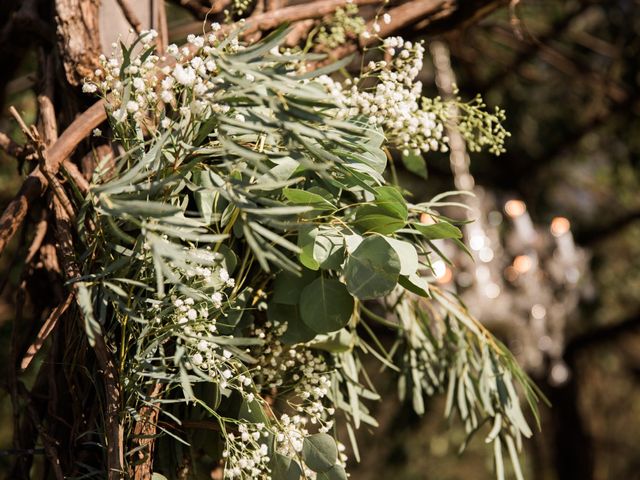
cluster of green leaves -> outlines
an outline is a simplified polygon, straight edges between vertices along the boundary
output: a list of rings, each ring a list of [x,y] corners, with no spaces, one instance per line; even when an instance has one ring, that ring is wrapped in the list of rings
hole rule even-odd
[[[316,42],[323,50],[331,50],[343,45],[347,42],[349,38],[355,38],[366,30],[365,20],[359,15],[358,6],[355,4],[348,3],[343,7],[338,8],[323,24],[318,27]]]
[[[289,67],[302,58],[270,54],[288,32],[281,28],[259,43],[231,55],[221,46],[209,54],[218,67],[216,89],[210,102],[220,108],[207,108],[202,115],[166,108],[169,127],[144,125],[130,117],[124,122],[112,122],[114,135],[127,150],[114,166],[105,165],[85,204],[78,228],[87,246],[84,283],[95,320],[107,326],[119,356],[129,418],[129,434],[139,406],[150,403],[149,390],[154,383],[164,384],[161,414],[179,425],[181,414],[215,419],[222,433],[239,422],[269,421],[269,410],[256,401],[257,418],[241,414],[247,403],[216,383],[213,394],[203,386],[214,381],[204,373],[187,367],[184,343],[190,334],[161,320],[172,313],[171,295],[180,294],[206,302],[219,285],[196,281],[185,273],[200,268],[230,272],[237,281],[223,305],[210,314],[222,327],[219,335],[207,338],[231,351],[236,369],[250,372],[255,361],[246,348],[259,348],[263,341],[251,336],[252,327],[266,325],[257,306],[266,306],[267,319],[288,326],[279,342],[323,352],[333,369],[330,401],[347,421],[350,438],[361,422],[376,425],[365,404],[377,397],[359,357],[371,353],[384,365],[400,374],[400,396],[410,395],[416,412],[424,413],[423,396],[448,390],[450,414],[456,410],[471,434],[485,423],[491,423],[490,440],[495,442],[498,474],[502,471],[501,455],[503,442],[518,464],[513,440],[531,434],[520,409],[515,384],[520,383],[531,400],[536,395],[506,350],[455,301],[440,291],[429,281],[432,258],[442,256],[433,241],[461,239],[461,231],[438,211],[440,197],[427,204],[410,205],[399,188],[386,180],[385,134],[360,117],[337,121],[331,96],[312,78],[329,70],[299,75]],[[334,436],[319,432],[305,439],[301,459],[275,454],[271,468],[273,478],[300,478],[302,462],[322,478],[346,478],[337,458]],[[389,330],[398,340],[392,351],[386,351],[371,327],[371,321]],[[169,429],[162,430],[181,449],[187,441]],[[123,72],[124,93],[132,87]],[[260,292],[268,293],[265,305]]]
[[[479,152],[486,148],[491,154],[498,155],[505,152],[504,142],[511,135],[503,126],[506,116],[505,111],[496,106],[493,111],[489,111],[483,99],[479,94],[471,100],[465,102],[458,94],[457,88],[453,93],[456,95],[453,99],[443,100],[439,97],[431,98],[426,97],[422,99],[424,109],[435,113],[443,123],[448,124],[454,123],[454,127],[460,132],[466,143],[467,148],[472,152]]]

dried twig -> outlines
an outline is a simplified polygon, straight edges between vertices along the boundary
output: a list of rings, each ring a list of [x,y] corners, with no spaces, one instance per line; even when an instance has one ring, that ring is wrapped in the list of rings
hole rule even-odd
[[[47,212],[43,209],[41,214],[42,216],[36,225],[35,230],[34,237],[28,250],[23,263],[28,264],[34,259],[35,255],[41,246],[45,236],[48,229]]]
[[[156,28],[158,32],[158,38],[156,43],[158,54],[162,56],[165,52],[169,42],[168,24],[166,14],[166,6],[164,2],[165,1],[157,0],[154,3],[154,18],[157,23]]]
[[[9,110],[12,116],[15,118],[23,132],[32,142],[40,158],[40,169],[43,174],[49,183],[53,191],[71,219],[75,219],[75,214],[72,205],[60,183],[55,176],[55,172],[51,172],[47,158],[45,147],[45,141],[43,141],[38,131],[33,125],[28,128],[23,120],[13,105]],[[44,125],[43,129],[50,138],[57,138],[57,130],[55,126],[55,119],[53,119],[54,125],[51,125],[52,118],[47,119],[45,112],[41,111],[41,116]],[[51,115],[52,111],[47,112]]]
[[[25,147],[12,140],[8,135],[3,132],[0,132],[0,149],[4,150],[7,154],[13,157],[17,158],[22,157],[25,151]]]
[[[135,465],[134,470],[134,476],[135,480],[145,480],[152,477],[153,469],[153,456],[155,444],[155,436],[157,429],[157,423],[160,409],[157,403],[153,403],[160,395],[164,387],[160,382],[153,385],[149,394],[149,403],[141,408],[139,412],[139,417],[134,428],[134,436],[138,437],[137,442],[140,448],[137,453],[140,462]]]
[[[0,218],[0,254],[1,254],[24,220],[32,202],[43,194],[48,184],[46,177],[37,167],[26,179],[17,195],[9,204]],[[96,103],[77,118],[71,124],[60,137],[47,151],[47,160],[51,172],[57,172],[64,160],[69,157],[80,141],[87,137],[91,131],[106,119],[106,114],[103,100]]]
[[[371,5],[384,3],[380,0],[318,0],[311,2],[282,8],[278,10],[268,11],[249,19],[244,22],[243,34],[248,35],[257,31],[265,31],[273,29],[284,23],[289,22],[291,23],[312,18],[319,18],[332,13],[338,8],[350,3],[361,5]],[[203,26],[201,22],[193,22],[177,28],[173,32],[173,36],[182,37],[189,33],[201,30]],[[219,34],[224,34],[237,27],[234,23],[230,25],[225,25],[219,32]],[[204,27],[210,28],[209,24]]]
[[[103,372],[103,378],[105,385],[106,399],[105,426],[107,441],[107,463],[109,480],[117,480],[124,477],[124,430],[120,419],[121,397],[118,373],[114,359],[105,342],[103,332],[95,332],[93,348],[100,368]],[[53,197],[53,208],[56,220],[55,229],[58,250],[66,280],[74,280],[80,276],[80,270],[76,263],[70,219],[65,210],[56,197]],[[71,289],[77,300],[78,288],[78,283],[71,283]],[[84,329],[84,323],[79,327]],[[81,323],[84,319],[78,318]]]
[[[129,4],[128,0],[117,0],[117,2],[128,23],[133,27],[137,34],[140,34],[142,31],[142,24],[135,12]]]
[[[41,327],[35,339],[29,347],[21,362],[21,369],[22,371],[26,370],[35,356],[41,348],[49,335],[55,328],[59,319],[67,309],[73,299],[73,294],[69,293],[64,302],[53,309]]]

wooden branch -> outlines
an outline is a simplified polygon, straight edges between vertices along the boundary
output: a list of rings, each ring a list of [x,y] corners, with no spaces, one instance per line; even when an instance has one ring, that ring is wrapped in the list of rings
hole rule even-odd
[[[159,406],[154,402],[160,395],[163,389],[162,383],[156,383],[152,387],[149,393],[149,399],[150,405],[144,405],[139,412],[140,419],[136,421],[134,429],[134,436],[138,437],[137,442],[140,447],[137,454],[141,463],[137,463],[134,468],[134,480],[144,480],[152,478],[153,468],[153,458],[155,443],[155,436],[157,429],[157,423],[160,411]]]
[[[254,18],[265,12],[265,0],[256,0],[253,10],[247,19]],[[249,43],[255,43],[262,38],[262,31],[258,31],[251,34],[245,36],[245,40]]]
[[[138,18],[135,12],[131,7],[128,2],[128,0],[116,0],[121,10],[127,21],[133,28],[138,35],[142,32],[142,23]]]
[[[332,13],[338,8],[350,3],[361,5],[383,4],[382,0],[318,0],[298,5],[286,7],[279,10],[265,12],[252,18],[248,19],[244,22],[244,27],[243,34],[247,35],[259,31],[265,31],[273,29],[284,23],[290,22],[291,23],[312,18],[319,18]],[[173,35],[179,37],[183,37],[192,32],[202,30],[203,26],[201,22],[192,22],[174,30]],[[219,32],[223,34],[237,27],[237,23],[232,25],[225,25]],[[210,28],[210,25],[205,25],[206,28]]]
[[[56,172],[52,172],[49,167],[45,150],[45,141],[43,141],[38,131],[33,125],[29,128],[13,106],[9,108],[10,114],[15,118],[23,132],[31,141],[39,157],[39,167],[51,187],[53,192],[65,209],[71,220],[75,219],[75,214],[72,205],[60,183],[55,176]],[[57,130],[53,108],[40,111],[39,119],[43,125],[42,130],[48,138],[47,143],[51,142],[57,138]]]
[[[93,75],[94,70],[99,67],[98,58],[102,49],[100,43],[98,15],[100,4],[100,0],[55,0],[55,18],[59,49],[67,80],[73,86],[80,86],[84,79]]]
[[[286,6],[286,0],[266,0],[266,11],[275,11],[280,9]]]
[[[64,314],[70,305],[73,299],[73,294],[69,293],[65,301],[53,309],[41,327],[35,339],[29,347],[21,362],[21,370],[25,371],[28,367],[35,356],[44,344],[45,341],[53,330],[54,330],[60,317]]]
[[[82,114],[76,118],[55,143],[46,151],[48,164],[51,172],[57,173],[61,165],[72,153],[80,142],[89,135],[91,131],[106,119],[106,114],[103,100],[97,102]],[[0,255],[4,250],[7,244],[15,234],[25,217],[34,200],[43,194],[47,186],[46,176],[37,167],[26,179],[15,198],[11,201],[0,218]]]
[[[353,43],[344,45],[331,52],[329,59],[318,65],[323,65],[349,55],[364,47],[374,44],[381,38],[412,28],[412,34],[424,34],[428,28],[430,33],[441,30],[443,22],[452,27],[463,25],[476,20],[489,13],[502,4],[506,3],[506,0],[468,0],[464,2],[457,0],[413,0],[388,10],[391,21],[387,24],[380,21],[370,20],[367,24],[367,34],[361,34],[358,40],[358,44]],[[374,36],[374,27],[376,23],[379,30]]]
[[[4,151],[9,155],[16,158],[22,157],[25,150],[23,146],[14,141],[5,133],[0,131],[0,148]]]
[[[73,182],[80,192],[84,195],[88,193],[90,189],[90,185],[77,166],[67,158],[63,163],[62,168]]]
[[[301,40],[307,36],[316,23],[317,20],[311,19],[306,19],[298,22],[294,24],[286,38],[285,37],[284,45],[289,47],[293,47],[300,44]]]
[[[378,21],[380,31],[376,34],[380,37],[387,37],[393,33],[412,25],[428,16],[433,16],[443,12],[450,12],[456,2],[449,0],[415,0],[391,9],[387,12],[392,20],[388,24]],[[370,45],[378,40],[373,36],[366,39],[361,36],[361,45]],[[368,31],[372,31],[374,20],[371,20],[368,25]]]
[[[112,355],[105,342],[103,332],[95,332],[93,347],[99,366],[103,373],[106,397],[105,428],[107,444],[107,472],[108,480],[119,480],[124,478],[124,428],[120,419],[121,401],[122,403],[118,371]],[[65,277],[68,281],[76,279],[80,276],[80,270],[77,265],[75,251],[73,244],[72,225],[66,211],[56,197],[53,197],[53,208],[55,220],[56,247],[59,253]],[[78,298],[78,283],[71,283],[71,290],[76,299]],[[79,317],[79,328],[84,330],[86,321],[81,313]]]
[[[378,0],[321,0],[283,8],[279,10],[269,11],[246,21],[244,33],[247,34],[260,30],[264,31],[273,29],[286,22],[294,22],[307,19],[315,18],[319,18],[332,13],[338,8],[350,3],[358,5],[368,5],[382,3]]]
[[[158,37],[156,42],[158,54],[161,56],[165,54],[169,41],[168,24],[166,14],[166,6],[164,0],[156,0],[154,3],[154,18],[157,23],[156,28],[158,32]]]

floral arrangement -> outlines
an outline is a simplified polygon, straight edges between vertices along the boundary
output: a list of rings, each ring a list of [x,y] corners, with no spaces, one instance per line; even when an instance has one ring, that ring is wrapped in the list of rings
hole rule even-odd
[[[451,120],[449,102],[421,97],[420,71],[425,49],[396,37],[383,40],[378,52],[388,58],[370,63],[358,79],[339,80],[335,73],[344,63],[312,69],[319,56],[279,48],[288,32],[282,27],[255,45],[243,46],[236,32],[224,36],[216,24],[208,36],[190,36],[185,47],[170,46],[165,58],[154,53],[154,32],[145,32],[130,46],[119,46],[84,87],[87,92],[98,92],[106,101],[112,136],[122,153],[115,161],[101,161],[78,223],[86,258],[80,292],[88,332],[101,327],[117,347],[120,380],[125,393],[124,419],[128,469],[150,464],[156,478],[175,478],[179,469],[207,471],[222,467],[224,478],[346,479],[347,449],[358,459],[355,431],[362,425],[377,426],[368,406],[378,398],[362,358],[372,357],[398,377],[398,393],[422,415],[425,395],[447,394],[446,415],[459,417],[470,436],[488,424],[486,441],[493,444],[498,478],[504,477],[503,450],[511,458],[517,477],[521,477],[517,453],[522,437],[532,434],[520,406],[518,389],[536,409],[537,392],[506,350],[452,295],[436,286],[431,265],[438,259],[447,260],[436,245],[439,240],[460,243],[461,230],[439,210],[454,204],[448,192],[414,205],[385,175],[392,151],[400,151],[403,160],[419,171],[423,153],[448,148],[443,124]],[[503,112],[488,113],[478,99],[465,105],[457,121],[472,149],[487,148],[499,154],[507,134],[500,124]]]

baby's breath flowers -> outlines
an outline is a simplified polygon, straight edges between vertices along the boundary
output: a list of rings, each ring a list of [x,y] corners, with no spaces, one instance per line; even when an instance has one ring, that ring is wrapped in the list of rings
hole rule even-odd
[[[382,50],[392,59],[369,62],[363,76],[341,83],[326,75],[321,79],[341,108],[339,115],[344,118],[362,115],[371,123],[382,128],[388,141],[405,154],[448,150],[448,139],[445,134],[445,123],[452,120],[451,104],[439,98],[422,97],[423,84],[417,79],[423,67],[425,49],[421,43],[406,42],[400,37],[390,37],[383,40]],[[498,154],[504,151],[504,142],[508,134],[501,125],[505,113],[498,109],[492,114],[485,111],[486,106],[478,96],[473,102],[463,103],[459,97],[456,101],[462,114],[456,119],[458,127],[469,145],[470,150],[477,151],[487,146],[492,153]],[[376,79],[372,86],[368,86],[371,79]],[[383,17],[385,22],[391,18]]]
[[[188,45],[181,48],[174,44],[168,45],[167,56],[161,58],[154,53],[154,47],[149,45],[158,34],[153,30],[142,33],[137,42],[125,52],[115,47],[110,57],[100,56],[100,69],[96,70],[94,79],[84,82],[83,90],[89,93],[98,92],[108,100],[107,104],[111,117],[119,124],[130,118],[149,129],[166,128],[172,123],[168,112],[176,111],[183,115],[203,117],[208,111],[229,108],[216,104],[213,99],[218,88],[215,76],[217,69],[216,61],[210,56],[215,49],[230,54],[243,48],[236,38],[231,39],[221,50],[219,38],[214,33],[222,27],[215,22],[212,26],[213,33],[203,36],[190,34],[187,39]],[[131,55],[138,42],[145,50],[138,56]],[[128,61],[124,65],[125,55]]]
[[[339,7],[335,12],[324,24],[320,26],[317,36],[317,43],[324,49],[331,50],[345,44],[349,38],[357,38],[357,36],[364,32],[366,28],[365,21],[362,17],[358,15],[358,6],[352,3],[348,3],[343,7]]]
[[[452,385],[472,386],[482,380],[483,399],[463,391],[463,410],[482,422],[504,422],[514,438],[527,433],[513,395],[505,406],[496,391],[494,374],[515,368],[499,362],[508,355],[483,331],[450,304],[425,297],[449,322],[434,328],[433,335],[415,335],[414,329],[430,328],[414,298],[432,288],[420,272],[430,269],[432,239],[458,238],[459,230],[425,204],[411,205],[385,177],[384,139],[400,150],[426,152],[448,148],[443,126],[451,119],[448,102],[423,98],[419,77],[425,48],[397,37],[385,40],[381,47],[389,59],[371,62],[359,78],[341,83],[330,77],[315,78],[300,52],[279,49],[288,32],[279,28],[256,46],[243,47],[235,34],[224,37],[215,23],[209,35],[188,35],[186,46],[169,45],[164,56],[157,55],[152,44],[156,32],[144,32],[130,48],[116,45],[110,57],[100,57],[101,66],[83,89],[104,97],[112,135],[122,153],[109,176],[99,174],[84,207],[96,227],[86,254],[97,265],[86,270],[94,295],[86,303],[118,339],[128,432],[152,400],[160,407],[159,441],[194,440],[182,418],[207,427],[215,453],[227,479],[270,479],[290,470],[292,477],[345,479],[346,454],[336,422],[346,422],[351,441],[360,424],[376,425],[365,404],[377,398],[359,356],[370,352],[405,378],[399,391],[416,399],[444,388],[455,358],[447,350],[449,338],[456,338],[455,350],[472,356],[463,381],[451,377]],[[461,130],[473,145],[501,149],[500,115],[488,116],[480,100],[459,106]],[[371,320],[394,328],[399,343],[392,350],[412,358],[420,348],[432,352],[426,369],[387,353],[374,338],[374,348],[360,334]],[[335,40],[362,30],[353,5],[335,14],[340,27],[324,31]],[[390,319],[368,314],[363,304],[376,298]],[[425,225],[418,219],[426,211],[438,218],[438,225]],[[481,379],[476,368],[490,357],[494,362]],[[155,401],[148,396],[160,385],[161,395]],[[246,8],[248,4],[236,1],[233,8]],[[433,389],[425,388],[426,370]],[[383,14],[383,25],[393,20]]]

